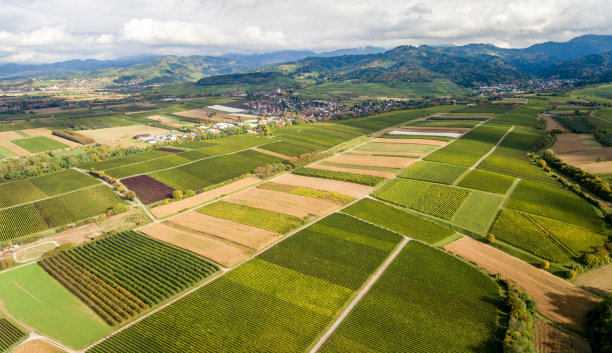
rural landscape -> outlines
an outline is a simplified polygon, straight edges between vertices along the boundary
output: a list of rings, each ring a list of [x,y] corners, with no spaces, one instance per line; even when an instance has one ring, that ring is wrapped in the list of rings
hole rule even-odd
[[[180,55],[162,40],[149,43],[150,54],[109,60],[19,61],[0,50],[0,93],[0,353],[229,352],[397,352],[612,353],[612,113],[612,34],[583,34],[561,41],[538,41],[510,48],[489,44],[427,45],[383,45],[378,40],[357,48],[335,46],[316,51],[289,44],[285,50],[229,51],[219,55]],[[10,37],[18,51],[25,42],[0,30],[0,43]],[[191,27],[181,27],[175,34],[189,37]]]

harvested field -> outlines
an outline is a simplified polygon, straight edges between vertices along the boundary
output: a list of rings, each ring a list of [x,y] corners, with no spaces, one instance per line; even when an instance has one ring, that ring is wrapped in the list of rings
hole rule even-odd
[[[608,161],[606,162],[598,162],[583,164],[576,165],[585,171],[589,173],[596,174],[612,174],[612,161]]]
[[[162,223],[156,223],[140,229],[141,232],[153,238],[191,252],[204,257],[225,267],[232,267],[244,260],[247,254],[241,249],[228,244],[225,242],[203,235],[176,229]]]
[[[262,181],[253,177],[248,177],[209,191],[204,192],[192,197],[151,209],[151,213],[158,218],[162,218],[178,212],[185,209],[197,206],[198,205],[210,201],[214,199],[234,192],[244,188],[250,187]]]
[[[131,125],[133,126],[128,126],[88,130],[79,131],[79,133],[94,139],[97,143],[102,143],[126,139],[130,139],[139,134],[164,135],[169,133],[169,130],[143,125]]]
[[[285,159],[289,159],[292,157],[283,154],[271,151],[256,147],[252,147],[251,150],[266,154],[274,156]]]
[[[127,186],[129,190],[131,190],[135,192],[137,196],[143,203],[148,204],[162,200],[171,197],[174,189],[161,182],[146,175],[141,175],[123,179],[120,181]]]
[[[576,152],[588,150],[601,149],[602,147],[600,143],[595,139],[593,135],[587,134],[563,134],[557,136],[557,140],[552,148],[555,153],[560,154],[572,152]]]
[[[425,132],[448,133],[463,133],[471,130],[470,128],[452,127],[425,127],[409,126],[405,126],[398,129],[399,131],[416,132]]]
[[[11,152],[19,156],[25,156],[29,154],[31,153],[25,149],[21,147],[16,145],[13,143],[9,141],[1,141],[0,139],[0,146],[1,146],[7,149]]]
[[[272,243],[277,239],[278,234],[262,229],[223,219],[208,216],[198,212],[192,211],[171,218],[168,221],[174,224],[191,229],[195,231],[205,233],[256,250],[260,250]]]
[[[602,300],[596,296],[568,282],[545,271],[537,268],[512,256],[469,237],[464,237],[448,245],[443,248],[474,263],[493,274],[499,274],[503,277],[516,283],[521,290],[527,291],[537,303],[537,308],[539,313],[560,324],[575,331],[584,332],[587,326],[587,314]]]
[[[285,214],[301,218],[307,217],[313,215],[320,217],[339,208],[339,206],[333,203],[327,201],[315,199],[308,197],[261,189],[249,189],[249,190],[235,194],[225,199],[225,201],[266,210]]]
[[[577,134],[578,137],[584,148],[588,150],[597,149],[603,148],[603,147],[597,140],[594,136],[595,135],[587,134]]]
[[[603,295],[612,295],[612,264],[608,264],[601,267],[590,271],[576,278],[575,283],[580,286],[591,291],[597,292]]]
[[[37,339],[29,341],[24,343],[14,350],[12,353],[64,353],[65,351],[41,339]]]
[[[321,165],[319,164],[315,164],[308,167],[315,169],[338,171],[352,173],[369,175],[378,176],[386,178],[393,178],[397,173],[378,171],[361,169],[349,168],[336,167]]]
[[[555,129],[558,130],[567,131],[567,129],[565,128],[558,122],[554,119],[552,118],[546,118],[546,130],[547,132]]]
[[[370,156],[361,156],[339,155],[330,157],[325,161],[330,162],[345,164],[359,165],[376,167],[397,168],[405,168],[411,165],[415,160],[410,158],[396,157]]]
[[[567,353],[591,353],[592,351],[589,342],[585,339],[576,335],[565,332],[552,325],[537,319],[534,326],[534,343],[539,352],[540,353],[556,353],[560,352]]]
[[[353,150],[349,150],[343,153],[345,155],[372,156],[404,156],[408,157],[419,158],[427,155],[429,153],[409,152],[396,152],[374,151],[363,151]]]
[[[435,146],[420,144],[413,144],[391,143],[366,143],[366,144],[356,147],[352,150],[358,151],[379,152],[389,152],[414,153],[428,153],[436,150],[439,146]]]
[[[30,136],[44,136],[52,139],[67,145],[70,147],[78,147],[82,145],[80,144],[75,142],[52,134],[52,131],[46,128],[36,128],[32,129],[26,129],[22,130],[22,132]]]
[[[22,138],[24,137],[21,135],[20,135],[14,131],[2,131],[4,132],[0,132],[0,142],[4,141],[8,141]]]
[[[425,145],[440,146],[444,146],[448,144],[448,142],[439,140],[417,139],[401,139],[381,138],[377,138],[370,141],[370,142],[375,143],[381,143],[404,144],[418,144]]]
[[[559,157],[565,162],[572,165],[579,166],[583,164],[593,163],[596,162],[599,157],[604,157],[604,161],[612,161],[612,147],[607,147],[605,148],[576,152],[559,154]]]
[[[155,150],[160,151],[172,153],[178,153],[185,152],[184,150],[168,148],[158,148]]]
[[[335,192],[354,197],[361,197],[368,194],[374,190],[374,188],[368,186],[357,184],[341,181],[304,176],[293,174],[286,174],[278,178],[274,179],[274,182],[294,186],[311,188]]]
[[[180,127],[181,125],[177,120],[159,115],[154,115],[152,116],[148,116],[147,119],[157,121],[165,125]]]

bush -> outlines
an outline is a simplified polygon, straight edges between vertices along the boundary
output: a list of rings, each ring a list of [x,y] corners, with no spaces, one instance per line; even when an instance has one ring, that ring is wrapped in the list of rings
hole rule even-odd
[[[127,211],[130,207],[127,205],[123,203],[121,203],[116,205],[110,210],[111,215],[112,214],[119,214]]]
[[[566,278],[570,280],[572,280],[576,277],[577,273],[575,270],[570,270],[566,272]]]
[[[185,197],[192,197],[196,195],[196,192],[192,190],[186,190],[185,195]]]
[[[543,269],[548,269],[550,268],[550,264],[549,261],[545,260],[542,260],[540,263],[540,267]]]
[[[495,241],[495,236],[491,233],[490,233],[485,236],[485,241],[490,244],[493,244]]]
[[[12,258],[5,258],[7,259],[0,260],[0,270],[3,270],[8,268],[14,265],[15,264],[15,260]]]
[[[172,194],[173,199],[178,200],[179,200],[183,199],[184,195],[182,191],[183,190],[175,190]]]

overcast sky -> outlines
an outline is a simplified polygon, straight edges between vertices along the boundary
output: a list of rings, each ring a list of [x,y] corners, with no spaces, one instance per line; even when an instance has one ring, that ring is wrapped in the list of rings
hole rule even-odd
[[[523,47],[548,40],[564,41],[583,34],[612,34],[612,0],[435,0],[423,1],[401,0],[200,0],[0,0],[0,62],[51,62],[79,58],[111,59],[144,54],[217,55],[230,52],[249,53],[293,49],[322,51],[371,45],[391,48],[399,45],[489,43],[504,47]]]

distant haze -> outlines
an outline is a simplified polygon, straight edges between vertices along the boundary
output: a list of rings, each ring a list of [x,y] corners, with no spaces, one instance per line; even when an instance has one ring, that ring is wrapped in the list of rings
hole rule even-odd
[[[401,0],[337,0],[333,1],[259,0],[106,0],[102,1],[34,0],[2,0],[0,16],[0,62],[39,63],[85,58],[106,59],[139,55],[218,55],[230,53],[258,53],[282,50],[308,50],[321,51],[370,46],[390,48],[400,45],[488,43],[503,47],[524,47],[543,41],[564,41],[586,33],[612,34],[612,1],[608,0],[442,0],[421,1]]]

